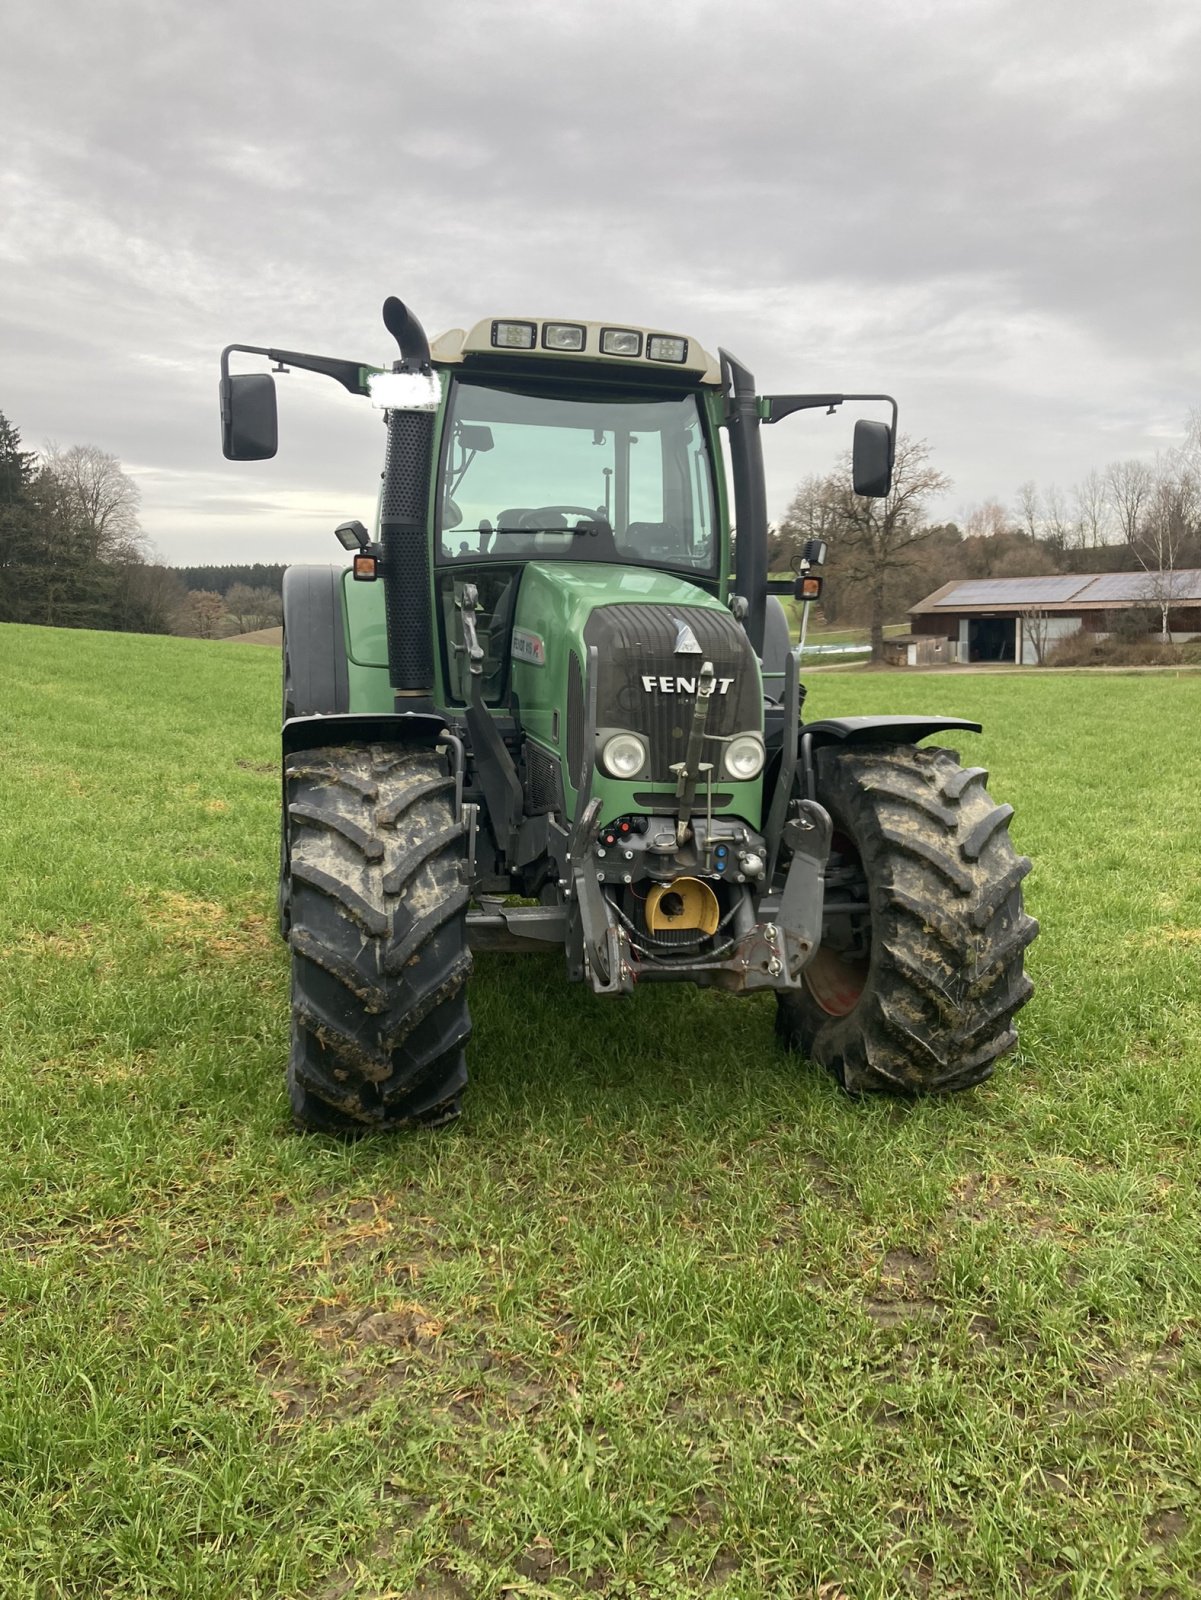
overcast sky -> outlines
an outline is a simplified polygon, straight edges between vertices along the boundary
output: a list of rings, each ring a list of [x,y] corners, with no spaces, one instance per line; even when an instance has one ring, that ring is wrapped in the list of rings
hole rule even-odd
[[[888,390],[899,398],[903,431],[926,438],[955,487],[936,511],[957,517],[988,496],[1010,503],[1024,478],[1069,487],[1092,467],[1170,445],[1201,392],[1201,2],[1181,0],[579,0],[264,0],[8,0],[0,59],[0,408],[30,445],[92,443],[117,455],[142,486],[144,528],[166,561],[337,559],[331,528],[348,515],[371,519],[384,435],[377,414],[325,379],[297,374],[280,379],[281,451],[273,462],[235,465],[221,458],[216,398],[218,350],[228,342],[286,346],[384,364],[393,354],[378,313],[388,293],[407,300],[432,334],[491,315],[524,313],[650,324],[729,348],[756,373],[760,390]],[[849,442],[850,418],[807,414],[768,430],[770,509],[781,512],[797,479],[828,468]]]

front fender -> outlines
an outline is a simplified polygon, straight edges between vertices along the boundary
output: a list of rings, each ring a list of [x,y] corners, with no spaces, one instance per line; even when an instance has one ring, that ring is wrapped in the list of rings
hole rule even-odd
[[[801,733],[808,739],[811,748],[826,744],[914,743],[934,733],[955,729],[977,732],[983,731],[981,723],[959,718],[886,715],[828,719],[804,725]]]
[[[373,743],[434,746],[447,728],[446,719],[436,714],[412,712],[392,714],[363,714],[357,713],[293,717],[284,722],[282,732],[283,755],[326,746]]]

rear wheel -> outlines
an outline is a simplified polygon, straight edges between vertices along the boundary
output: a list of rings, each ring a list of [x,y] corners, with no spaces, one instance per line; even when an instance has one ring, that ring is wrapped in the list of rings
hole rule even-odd
[[[816,756],[817,798],[831,814],[835,830],[826,902],[847,908],[827,916],[822,944],[806,969],[804,988],[778,997],[777,1030],[786,1043],[827,1068],[849,1092],[949,1092],[970,1087],[991,1075],[994,1062],[1017,1042],[1012,1018],[1032,993],[1022,956],[1039,927],[1023,910],[1021,884],[1031,864],[1015,853],[1007,833],[1012,807],[994,804],[984,787],[987,775],[981,768],[961,768],[953,752],[907,746],[825,747]]]
[[[463,1051],[471,1029],[465,989],[472,962],[465,937],[468,889],[462,824],[455,817],[453,780],[441,755],[429,750],[364,746],[313,750],[290,756],[286,769],[290,943],[292,951],[292,1043],[288,1080],[294,1120],[305,1129],[353,1134],[374,1127],[438,1125],[454,1118],[467,1076]]]

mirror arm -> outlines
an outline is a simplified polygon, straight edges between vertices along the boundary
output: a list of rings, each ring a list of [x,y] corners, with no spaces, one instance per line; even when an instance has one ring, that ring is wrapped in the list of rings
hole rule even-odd
[[[766,408],[761,420],[767,424],[772,424],[799,410],[825,408],[829,412],[848,401],[879,401],[889,403],[892,413],[890,426],[894,444],[896,439],[898,415],[897,401],[891,396],[884,394],[799,394],[791,395],[763,396],[760,404]]]
[[[830,414],[848,398],[841,394],[795,394],[790,395],[765,396],[761,402],[765,409],[761,421],[770,425],[800,410],[825,408]]]
[[[349,361],[263,347],[255,347],[235,344],[225,347],[221,356],[221,373],[223,380],[229,376],[229,355],[236,352],[265,356],[282,366],[294,367],[332,377],[352,394],[368,395],[367,377],[381,368]]]

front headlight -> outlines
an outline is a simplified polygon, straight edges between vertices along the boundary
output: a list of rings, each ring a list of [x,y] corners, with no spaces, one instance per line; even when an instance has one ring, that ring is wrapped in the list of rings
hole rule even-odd
[[[756,734],[742,734],[731,739],[724,749],[724,771],[729,778],[740,781],[748,781],[758,776],[765,764],[765,750],[761,737]]]
[[[628,780],[635,778],[646,768],[648,757],[647,747],[642,738],[632,733],[618,733],[607,740],[602,748],[601,757],[604,768],[612,777]]]

